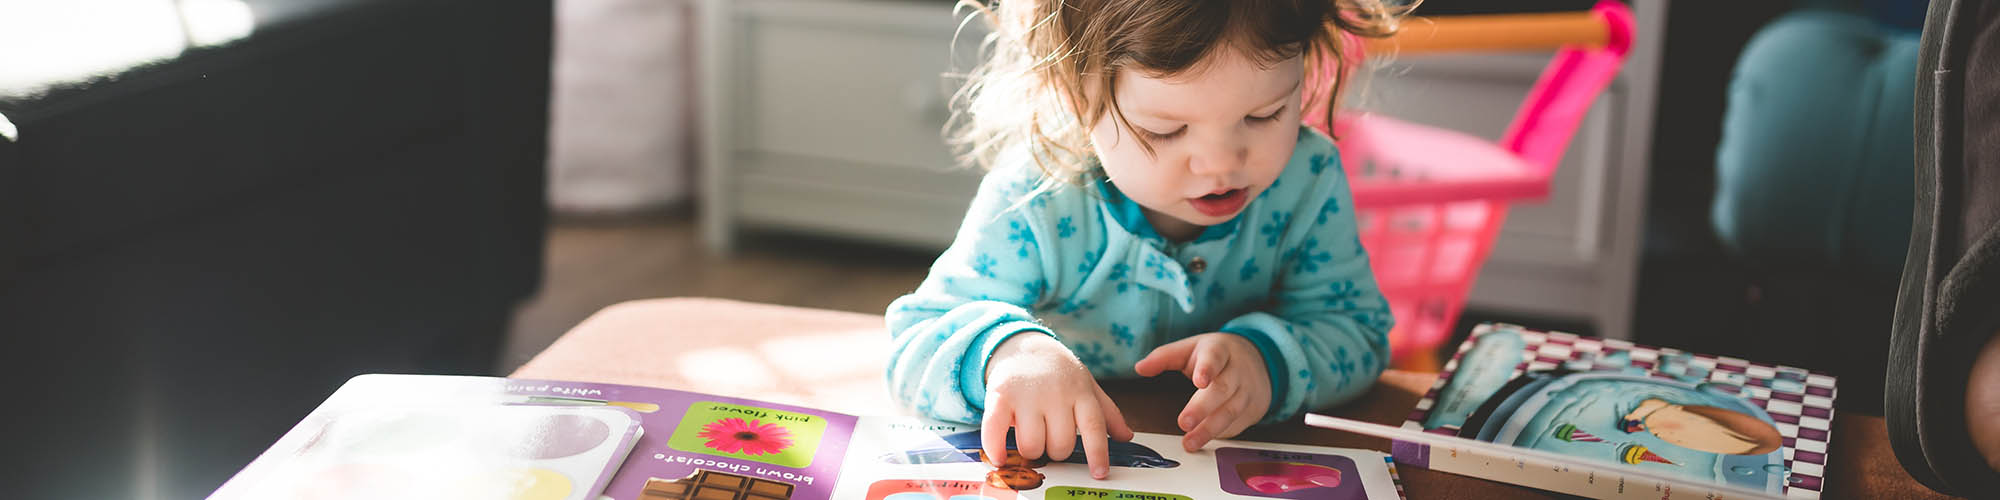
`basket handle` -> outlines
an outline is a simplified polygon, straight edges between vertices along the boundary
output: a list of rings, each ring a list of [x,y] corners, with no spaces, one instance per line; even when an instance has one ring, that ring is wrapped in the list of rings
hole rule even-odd
[[[1519,155],[1544,176],[1552,175],[1580,124],[1596,99],[1618,74],[1635,38],[1635,20],[1628,6],[1617,0],[1600,0],[1589,13],[1605,27],[1607,37],[1605,45],[1596,47],[1566,46],[1558,50],[1518,109],[1499,145]]]
[[[1567,46],[1604,47],[1612,42],[1612,29],[1605,20],[1594,11],[1571,12],[1423,17],[1406,20],[1396,34],[1388,38],[1365,40],[1364,52],[1378,54],[1400,54],[1452,52],[1530,51],[1550,51]]]
[[[1433,17],[1406,24],[1398,34],[1387,39],[1367,40],[1343,32],[1343,46],[1360,48],[1341,54],[1351,68],[1373,52],[1406,53],[1420,52],[1554,50],[1555,54],[1514,116],[1498,145],[1521,156],[1541,177],[1552,175],[1578,126],[1594,101],[1616,76],[1635,39],[1635,21],[1629,7],[1619,0],[1600,0],[1591,10],[1581,12]]]

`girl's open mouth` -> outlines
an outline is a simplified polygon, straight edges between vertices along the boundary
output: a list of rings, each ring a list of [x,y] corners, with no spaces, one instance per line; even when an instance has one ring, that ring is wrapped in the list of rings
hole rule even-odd
[[[1213,193],[1199,197],[1190,199],[1190,203],[1202,214],[1214,217],[1220,217],[1232,215],[1239,211],[1244,207],[1248,200],[1244,189],[1232,189],[1221,193]]]

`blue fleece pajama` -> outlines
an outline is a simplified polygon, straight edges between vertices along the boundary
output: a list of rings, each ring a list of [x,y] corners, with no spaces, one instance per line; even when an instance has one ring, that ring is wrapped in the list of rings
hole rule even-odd
[[[1387,333],[1394,321],[1378,289],[1358,239],[1349,190],[1332,141],[1315,130],[1301,126],[1296,148],[1278,179],[1229,222],[1205,228],[1193,241],[1170,242],[1155,232],[1138,205],[1098,174],[1093,182],[1035,192],[1041,173],[1023,158],[1003,163],[985,176],[953,244],[941,255],[918,290],[891,303],[885,316],[894,343],[887,374],[891,392],[901,403],[935,419],[972,423],[982,418],[987,360],[998,345],[1014,334],[1052,335],[1069,348],[1098,379],[1138,377],[1132,365],[1156,347],[1194,335],[1219,331],[1243,336],[1259,349],[1271,378],[1272,403],[1263,422],[1277,422],[1343,402],[1363,393],[1388,362]]]

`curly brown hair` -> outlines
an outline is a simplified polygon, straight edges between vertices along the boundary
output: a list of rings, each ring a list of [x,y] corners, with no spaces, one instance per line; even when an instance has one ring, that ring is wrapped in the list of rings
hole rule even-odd
[[[953,99],[950,139],[965,160],[990,170],[1004,154],[1027,154],[1045,175],[1045,185],[1083,181],[1091,154],[1088,131],[1108,114],[1128,128],[1113,88],[1121,69],[1135,69],[1158,79],[1195,71],[1219,45],[1236,49],[1258,64],[1271,65],[1304,55],[1308,75],[1306,113],[1320,113],[1329,124],[1349,71],[1343,34],[1379,38],[1393,34],[1413,3],[1392,8],[1379,0],[959,0],[965,23],[983,19],[991,31],[983,41],[984,61],[966,76],[966,82]],[[1140,137],[1140,145],[1150,153],[1152,145]]]

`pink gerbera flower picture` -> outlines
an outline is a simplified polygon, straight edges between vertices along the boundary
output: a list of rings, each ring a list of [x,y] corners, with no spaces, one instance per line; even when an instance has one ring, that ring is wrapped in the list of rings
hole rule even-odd
[[[710,423],[704,426],[698,436],[707,439],[706,446],[724,453],[741,452],[750,455],[775,454],[793,446],[790,431],[776,424],[762,423],[754,418],[747,422],[739,418],[725,418]]]

